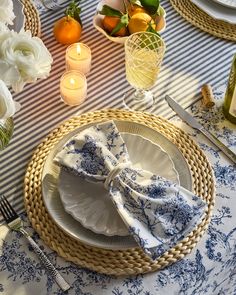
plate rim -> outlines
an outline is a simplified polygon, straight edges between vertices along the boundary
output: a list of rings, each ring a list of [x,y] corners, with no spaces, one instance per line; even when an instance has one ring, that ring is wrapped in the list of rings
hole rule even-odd
[[[217,3],[226,7],[236,9],[236,3],[234,4],[228,4],[229,0],[211,0]],[[232,2],[232,0],[229,1]]]
[[[81,237],[72,232],[65,229],[65,224],[62,226],[54,216],[48,207],[48,204],[45,199],[44,188],[44,179],[49,174],[45,174],[45,167],[47,163],[48,159],[55,151],[58,146],[62,145],[62,141],[66,141],[65,138],[71,136],[69,135],[74,133],[87,128],[90,126],[104,122],[104,120],[101,120],[83,125],[76,128],[61,138],[57,143],[50,151],[46,158],[46,159],[42,168],[41,180],[42,196],[43,201],[48,213],[54,222],[67,234],[73,238],[87,245],[99,248],[114,250],[123,250],[135,247],[137,247],[135,240],[131,236],[119,237],[117,238],[122,239],[126,239],[126,245],[120,245],[116,240],[117,236],[110,237],[102,235],[106,239],[108,240],[108,243],[99,244],[95,241],[90,242],[87,240],[81,239]],[[133,125],[137,128],[143,128],[149,131],[149,134],[152,133],[159,136],[163,139],[164,138],[170,145],[173,148],[177,151],[182,160],[185,164],[188,170],[191,183],[191,192],[193,189],[193,181],[191,173],[190,168],[186,160],[175,144],[172,142],[165,136],[159,132],[141,123],[120,120],[114,119],[113,121],[116,123],[125,124],[129,126]],[[62,212],[67,215],[68,218],[70,218],[72,223],[74,222],[77,226],[79,221],[74,220],[66,211]],[[84,228],[87,232],[88,230],[91,234],[97,236],[102,236],[99,234],[97,234],[89,230]],[[57,193],[57,199],[58,197],[61,203],[58,191],[56,193],[56,188],[54,187],[53,194]],[[108,121],[109,119],[105,120]]]
[[[212,3],[207,0],[208,1],[202,0],[191,0],[196,6],[202,10],[211,17],[216,20],[224,21],[230,24],[235,25],[236,23],[236,16],[234,21],[227,18],[225,17],[227,16],[222,15],[222,9],[230,9],[229,7],[225,7],[222,5],[213,0],[214,2]],[[212,8],[208,9],[208,4],[211,5],[212,5],[216,8],[217,12],[213,9]],[[219,11],[218,9],[219,7]]]

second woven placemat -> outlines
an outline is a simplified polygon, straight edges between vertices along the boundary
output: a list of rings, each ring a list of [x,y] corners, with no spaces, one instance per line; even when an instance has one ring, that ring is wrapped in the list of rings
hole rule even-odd
[[[210,221],[212,211],[214,204],[214,179],[212,169],[206,157],[201,150],[190,138],[187,134],[166,120],[151,114],[135,112],[131,112],[123,110],[102,110],[81,115],[70,119],[51,132],[49,136],[40,144],[34,153],[26,171],[25,180],[24,197],[26,210],[33,227],[48,246],[54,250],[62,257],[79,265],[101,273],[112,275],[131,275],[155,271],[163,268],[183,258],[185,255],[190,253],[204,233]],[[45,207],[42,196],[42,173],[44,165],[48,155],[53,148],[64,136],[72,131],[76,128],[92,123],[113,120],[133,122],[143,125],[159,132],[175,144],[183,155],[187,162],[191,170],[194,192],[207,202],[208,207],[204,218],[197,228],[176,246],[163,254],[160,258],[153,262],[139,247],[126,250],[107,250],[86,245],[72,238],[60,229],[50,216]]]
[[[200,29],[217,37],[233,41],[236,41],[236,25],[215,19],[210,16],[199,8],[189,0],[170,0],[172,6],[176,9],[179,14],[192,24]]]
[[[40,37],[41,31],[41,27],[40,18],[37,10],[31,0],[21,0],[21,1],[23,5],[23,11],[25,18],[24,26],[24,30],[30,30],[32,34],[32,36],[35,36]]]

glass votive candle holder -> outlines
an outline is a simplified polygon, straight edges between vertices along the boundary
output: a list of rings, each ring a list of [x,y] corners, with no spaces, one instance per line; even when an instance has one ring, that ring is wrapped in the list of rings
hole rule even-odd
[[[63,101],[65,103],[72,106],[79,105],[83,103],[86,98],[87,94],[87,83],[86,76],[82,73],[78,71],[72,70],[73,71],[68,71],[63,74],[60,80],[60,92],[61,98]]]
[[[76,70],[81,72],[85,74],[86,75],[90,72],[91,66],[91,52],[90,48],[86,45],[82,43],[74,43],[69,46],[66,51],[66,69],[67,71],[72,70]]]

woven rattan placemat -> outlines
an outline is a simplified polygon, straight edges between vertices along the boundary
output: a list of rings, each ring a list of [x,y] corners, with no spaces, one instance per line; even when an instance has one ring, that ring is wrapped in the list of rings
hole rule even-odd
[[[23,5],[23,10],[25,18],[24,26],[24,30],[30,30],[32,34],[32,36],[35,36],[40,37],[41,31],[41,25],[39,16],[38,12],[36,8],[33,4],[31,0],[21,0],[21,1]]]
[[[29,218],[34,228],[49,247],[56,251],[60,256],[81,266],[99,272],[111,275],[126,275],[144,273],[154,271],[165,267],[177,261],[182,258],[192,250],[204,233],[209,223],[214,203],[214,181],[212,169],[206,157],[201,150],[190,138],[187,134],[166,120],[151,114],[135,112],[131,112],[123,110],[103,110],[84,114],[70,119],[51,132],[36,149],[28,166],[25,178],[24,198],[26,210]],[[139,247],[126,250],[109,250],[92,247],[84,244],[74,239],[61,230],[51,218],[46,209],[42,197],[41,184],[42,172],[46,158],[55,145],[67,134],[75,129],[75,128],[96,122],[111,120],[129,121],[141,124],[159,132],[175,144],[181,152],[189,165],[192,174],[193,188],[194,192],[207,202],[208,208],[205,217],[199,226],[182,241],[178,245],[162,255],[158,260],[154,261],[147,257]]]
[[[236,41],[236,25],[228,23],[223,21],[217,20],[213,18],[199,8],[189,0],[170,0],[171,3],[173,7],[177,10],[179,14],[185,18],[188,21],[195,26],[206,32],[218,37],[233,41]]]

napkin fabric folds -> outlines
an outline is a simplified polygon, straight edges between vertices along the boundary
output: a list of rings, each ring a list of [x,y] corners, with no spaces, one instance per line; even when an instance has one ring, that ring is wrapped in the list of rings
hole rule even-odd
[[[114,122],[110,121],[87,128],[69,140],[59,152],[53,160],[64,169],[78,175],[86,180],[96,182],[103,182],[110,194],[111,199],[114,203],[121,217],[127,226],[130,233],[139,245],[152,259],[156,259],[188,235],[201,221],[204,215],[206,205],[203,200],[184,188],[158,175],[155,175],[148,171],[132,167],[126,146]]]

